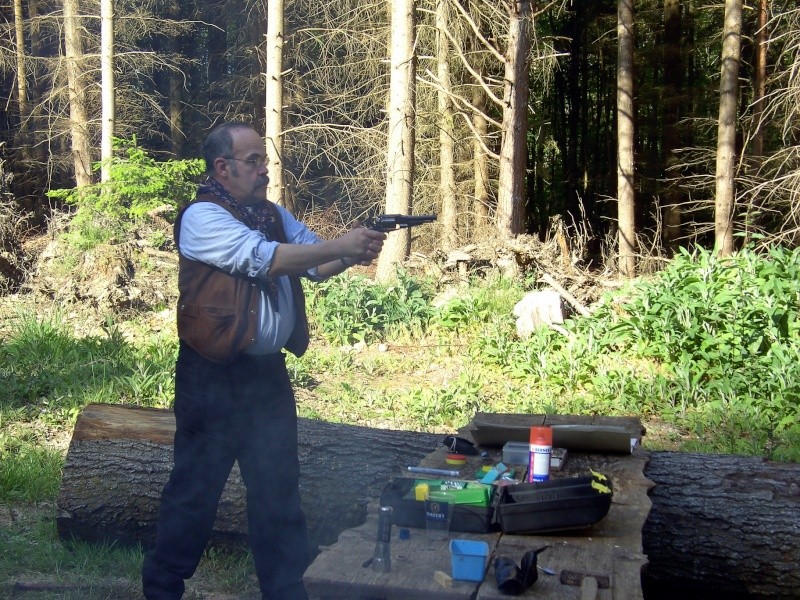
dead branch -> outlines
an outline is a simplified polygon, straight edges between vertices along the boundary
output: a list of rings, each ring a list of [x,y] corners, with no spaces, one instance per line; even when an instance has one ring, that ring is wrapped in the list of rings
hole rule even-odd
[[[569,292],[555,280],[552,276],[545,272],[543,272],[539,279],[552,287],[571,305],[583,316],[590,316],[591,312],[584,306]]]

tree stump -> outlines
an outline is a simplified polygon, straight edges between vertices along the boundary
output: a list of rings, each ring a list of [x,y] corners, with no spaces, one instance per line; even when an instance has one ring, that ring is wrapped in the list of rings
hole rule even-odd
[[[93,404],[86,407],[78,418],[66,459],[58,501],[57,527],[60,537],[127,544],[142,543],[146,548],[153,543],[162,489],[168,478],[173,462],[172,448],[175,425],[173,411],[103,404]],[[440,446],[443,436],[413,432],[381,430],[300,419],[298,426],[302,500],[308,523],[311,552],[316,555],[318,546],[333,543],[343,530],[364,523],[369,500],[378,496],[389,478],[408,465],[416,464],[427,454]],[[234,467],[221,499],[211,541],[216,544],[241,544],[247,541],[247,524],[245,492],[238,467]],[[276,457],[275,468],[280,468],[280,457]]]

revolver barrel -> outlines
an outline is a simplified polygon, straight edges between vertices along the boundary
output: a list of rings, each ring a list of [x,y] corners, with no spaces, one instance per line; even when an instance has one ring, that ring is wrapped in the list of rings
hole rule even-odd
[[[435,221],[437,217],[435,214],[425,215],[411,215],[389,214],[385,214],[377,217],[372,223],[368,225],[371,229],[384,232],[388,232],[411,227]]]

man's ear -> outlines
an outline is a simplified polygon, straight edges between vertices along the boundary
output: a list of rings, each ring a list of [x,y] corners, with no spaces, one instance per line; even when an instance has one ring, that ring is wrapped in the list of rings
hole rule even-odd
[[[217,157],[213,163],[214,169],[214,173],[220,175],[227,175],[229,167],[229,163],[225,158],[221,157]]]

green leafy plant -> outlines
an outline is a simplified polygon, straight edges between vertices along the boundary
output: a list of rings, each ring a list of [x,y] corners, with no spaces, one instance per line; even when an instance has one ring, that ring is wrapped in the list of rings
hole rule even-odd
[[[114,155],[109,161],[110,179],[106,182],[78,188],[53,190],[47,194],[77,207],[77,211],[71,224],[71,233],[68,238],[74,245],[88,250],[100,243],[124,239],[125,233],[131,229],[132,225],[155,209],[166,208],[173,212],[190,201],[194,195],[197,177],[204,172],[204,162],[199,159],[157,161],[138,145],[135,136],[132,140],[114,139]],[[95,171],[100,169],[101,163],[92,166]]]
[[[426,285],[417,281],[402,270],[398,270],[396,278],[388,285],[382,285],[360,275],[344,274],[308,288],[309,308],[315,324],[328,341],[340,344],[347,344],[377,340],[388,329],[393,327],[407,329],[412,328],[423,329],[429,321],[432,310],[430,304],[432,292]]]

